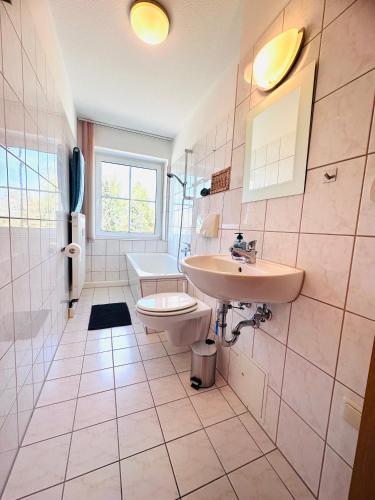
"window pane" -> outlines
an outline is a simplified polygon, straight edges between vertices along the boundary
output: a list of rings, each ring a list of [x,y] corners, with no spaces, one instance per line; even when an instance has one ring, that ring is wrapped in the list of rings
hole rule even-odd
[[[102,206],[101,229],[104,231],[113,231],[128,232],[129,228],[129,201],[127,200],[114,199],[106,198],[102,198]]]
[[[136,167],[132,167],[131,174],[131,198],[137,200],[151,201],[155,201],[156,197],[156,170],[154,170]]]
[[[102,182],[102,195],[110,197],[120,197],[129,198],[129,167],[124,165],[113,164],[111,163],[101,162]]]
[[[131,201],[130,212],[130,232],[147,233],[155,233],[155,202],[135,201]]]

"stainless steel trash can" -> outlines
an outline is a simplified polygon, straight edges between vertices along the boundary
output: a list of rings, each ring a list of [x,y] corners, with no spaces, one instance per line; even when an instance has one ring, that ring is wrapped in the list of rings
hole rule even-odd
[[[206,339],[193,343],[191,347],[192,351],[191,379],[191,386],[197,390],[200,388],[206,388],[212,386],[215,382],[217,348],[214,340]]]

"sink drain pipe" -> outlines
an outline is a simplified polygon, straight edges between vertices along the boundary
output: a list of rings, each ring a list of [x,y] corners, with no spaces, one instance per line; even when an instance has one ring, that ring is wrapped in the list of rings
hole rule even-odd
[[[224,302],[218,302],[216,321],[216,329],[215,333],[219,340],[219,344],[225,347],[231,347],[238,341],[242,328],[249,326],[255,328],[259,328],[261,322],[265,322],[267,320],[271,320],[272,316],[271,310],[264,304],[258,307],[251,319],[240,321],[232,330],[230,338],[227,338],[226,334],[227,326],[226,319],[228,310],[234,308],[231,304]],[[243,309],[242,305],[250,308],[251,304],[241,304],[239,308]]]

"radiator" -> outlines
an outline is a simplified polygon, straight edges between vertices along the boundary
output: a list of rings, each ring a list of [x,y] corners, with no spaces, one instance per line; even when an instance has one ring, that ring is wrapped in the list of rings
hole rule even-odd
[[[71,259],[72,263],[72,284],[70,294],[70,300],[75,300],[79,299],[85,281],[86,267],[85,259],[86,253],[86,240],[85,219],[85,215],[77,212],[72,212],[71,216],[72,218],[72,243],[77,243],[81,248],[81,254],[75,258]]]

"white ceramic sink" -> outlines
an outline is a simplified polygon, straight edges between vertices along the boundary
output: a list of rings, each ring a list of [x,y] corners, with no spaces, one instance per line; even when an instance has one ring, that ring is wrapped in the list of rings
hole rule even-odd
[[[269,304],[276,303],[285,303],[293,301],[298,297],[303,283],[304,271],[302,270],[264,260],[257,259],[256,264],[248,264],[233,260],[230,255],[213,254],[209,255],[188,256],[181,263],[182,269],[193,284],[205,294],[223,301],[234,301],[265,303]]]

